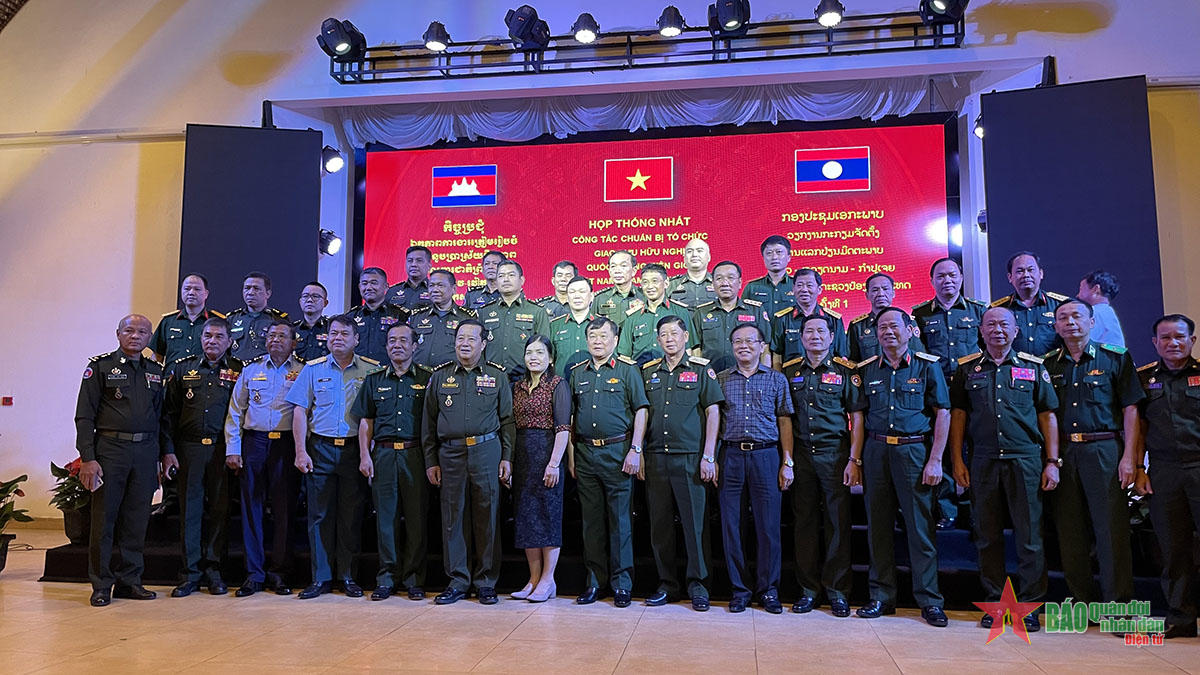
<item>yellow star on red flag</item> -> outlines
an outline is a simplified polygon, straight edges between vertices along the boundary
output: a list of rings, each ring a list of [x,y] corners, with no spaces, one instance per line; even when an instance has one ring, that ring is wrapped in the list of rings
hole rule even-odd
[[[648,175],[642,175],[642,174],[639,168],[633,176],[628,176],[627,178],[631,183],[630,191],[637,188],[647,190],[646,181],[652,176]]]

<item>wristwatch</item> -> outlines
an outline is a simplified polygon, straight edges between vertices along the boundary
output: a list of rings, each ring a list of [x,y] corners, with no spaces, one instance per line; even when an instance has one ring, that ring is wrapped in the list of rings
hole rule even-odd
[[[631,445],[630,448],[635,454],[641,454],[642,452],[642,447],[637,445]]]
[[[1049,465],[1053,465],[1059,468],[1063,467],[1063,461],[1062,457],[1058,457],[1054,458],[1047,457],[1045,460],[1045,464]]]
[[[794,467],[794,461],[791,459],[787,459],[785,460],[784,461],[784,465],[788,467]]]
[[[860,458],[854,457],[850,457],[849,460],[857,466],[861,467],[863,463],[862,459]]]
[[[703,456],[702,459],[706,462],[711,463],[709,464],[715,463],[715,457],[711,456]]]

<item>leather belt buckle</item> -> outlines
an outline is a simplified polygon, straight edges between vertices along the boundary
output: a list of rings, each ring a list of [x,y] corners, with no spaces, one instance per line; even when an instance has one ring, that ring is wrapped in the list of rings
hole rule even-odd
[[[213,441],[214,442],[212,438],[202,438],[201,440],[201,444],[205,446],[209,446],[213,445]]]
[[[752,451],[754,448],[754,442],[740,442],[739,446],[742,451]]]
[[[271,431],[273,432],[268,432],[268,438],[271,440],[276,440],[280,439],[282,435],[281,432],[275,431]]]
[[[1084,433],[1073,433],[1069,435],[1070,442],[1075,443],[1080,443],[1085,442]]]
[[[464,439],[466,446],[471,447],[475,446],[477,443],[477,436],[471,436]]]
[[[899,445],[900,441],[900,438],[896,436],[886,436],[886,443],[889,445]]]
[[[345,438],[333,438],[333,445],[336,447],[343,447],[345,444]]]
[[[590,440],[591,445],[595,447],[603,447],[605,444],[605,439],[595,438]]]

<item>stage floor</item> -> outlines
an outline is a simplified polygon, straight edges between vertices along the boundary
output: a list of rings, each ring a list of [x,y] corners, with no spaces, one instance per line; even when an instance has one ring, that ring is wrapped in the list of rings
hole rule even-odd
[[[1200,672],[1200,640],[1177,640],[1155,647],[1127,647],[1122,640],[1094,629],[1083,635],[1034,634],[1030,645],[1008,632],[988,646],[976,612],[950,612],[951,626],[940,630],[925,625],[914,609],[881,619],[833,618],[825,609],[806,615],[770,615],[757,608],[734,616],[719,602],[703,615],[682,604],[647,609],[638,602],[626,609],[613,608],[610,600],[587,607],[574,607],[568,597],[539,605],[503,598],[497,606],[485,607],[471,599],[446,608],[395,597],[383,603],[334,595],[303,602],[270,594],[241,599],[200,594],[182,600],[166,597],[170,587],[154,587],[160,598],[147,602],[116,600],[107,608],[88,607],[89,587],[80,584],[40,583],[45,549],[66,543],[60,532],[16,529],[17,537],[0,578],[0,673],[137,674],[252,672],[256,675],[322,673],[452,672],[533,673],[794,673],[861,672],[1048,673]],[[24,543],[38,550],[19,551]]]

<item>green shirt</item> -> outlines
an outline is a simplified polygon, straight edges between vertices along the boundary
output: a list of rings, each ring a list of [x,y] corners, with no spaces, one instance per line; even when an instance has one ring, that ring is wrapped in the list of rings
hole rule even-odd
[[[413,314],[408,320],[409,326],[413,329],[417,343],[413,359],[415,363],[434,368],[455,359],[454,345],[457,328],[460,322],[475,317],[475,311],[453,305],[443,314],[431,305]]]
[[[1123,407],[1138,404],[1145,396],[1130,356],[1124,348],[1090,341],[1083,351],[1077,364],[1064,346],[1045,355],[1044,362],[1059,400],[1058,426],[1062,435],[1082,433],[1116,432],[1123,428]]]
[[[1054,321],[1055,310],[1069,297],[1055,293],[1040,291],[1029,308],[1020,302],[1015,294],[1001,298],[991,303],[991,307],[1006,307],[1014,313],[1019,331],[1011,348],[1031,354],[1045,354],[1061,343],[1055,330]]]
[[[805,355],[806,351],[801,340],[801,329],[802,321],[806,316],[797,305],[776,312],[772,319],[772,352],[786,362]],[[849,343],[843,322],[840,314],[817,305],[813,314],[823,314],[830,317],[834,324],[834,335],[830,350],[831,355],[849,357]]]
[[[825,359],[814,366],[806,357],[798,357],[782,364],[782,371],[788,382],[794,410],[793,435],[799,445],[813,453],[848,450],[850,413],[858,411],[862,404],[861,380],[854,370],[854,364],[845,358],[827,355]]]
[[[481,359],[473,368],[467,368],[456,361],[437,368],[429,378],[421,434],[427,467],[439,465],[438,448],[442,441],[467,438],[496,432],[500,438],[502,461],[511,461],[515,436],[515,425],[512,403],[512,393],[507,374],[501,366]]]
[[[182,358],[200,354],[202,350],[200,340],[203,324],[210,318],[226,318],[223,314],[205,309],[198,314],[195,321],[188,320],[185,310],[174,311],[164,314],[151,338],[150,347],[157,354],[162,355],[163,363],[170,364]]]
[[[968,298],[960,294],[955,303],[948,309],[944,308],[935,297],[912,308],[912,316],[920,331],[920,337],[927,352],[940,357],[944,373],[949,379],[960,357],[980,352],[979,333],[983,314],[988,306],[983,302]]]
[[[224,444],[224,426],[233,389],[244,367],[241,361],[228,355],[212,364],[203,354],[196,356],[179,359],[167,368],[161,432],[162,454],[173,454],[178,443],[198,440],[206,438],[217,444]]]
[[[555,355],[554,368],[556,373],[561,375],[566,379],[569,375],[570,367],[584,360],[591,358],[587,348],[586,333],[588,324],[596,316],[589,314],[582,322],[578,322],[569,313],[555,318],[550,321],[550,337],[555,349]]]
[[[702,356],[712,362],[712,366],[716,373],[736,366],[730,335],[736,327],[744,325],[756,325],[770,346],[772,330],[768,316],[757,301],[739,299],[733,308],[727,311],[721,308],[718,303],[709,303],[697,307],[692,316],[692,324],[696,331]]]
[[[724,395],[715,373],[705,358],[685,356],[675,368],[671,369],[665,358],[657,358],[644,364],[641,373],[650,410],[645,439],[645,451],[653,453],[696,453],[703,449],[707,407],[724,403]]]
[[[649,406],[641,377],[633,361],[624,357],[611,356],[597,369],[591,357],[577,364],[570,372],[570,380],[572,391],[575,431],[575,442],[585,442],[590,439],[609,438],[632,432],[635,411]]]
[[[557,317],[570,313],[570,308],[566,303],[559,301],[555,295],[551,295],[534,301],[534,303],[542,307],[546,312],[548,318],[552,320]]]
[[[668,288],[668,298],[673,301],[678,301],[689,307],[696,307],[709,302],[715,302],[717,298],[712,275],[707,272],[700,282],[692,281],[686,273],[670,278]]]
[[[789,276],[785,275],[778,284],[773,284],[768,274],[763,277],[753,280],[746,285],[741,295],[743,299],[755,300],[761,303],[768,316],[774,316],[778,311],[792,307],[794,303],[794,288],[792,280]]]
[[[876,354],[882,355],[879,345],[874,314],[869,312],[856,318],[851,321],[847,332],[850,356],[851,360],[857,362]],[[911,336],[910,341],[910,349],[917,351],[926,351],[919,336]]]
[[[520,294],[511,304],[506,304],[501,298],[489,303],[478,310],[478,316],[486,330],[487,345],[486,350],[486,359],[495,363],[507,370],[521,373],[525,371],[524,363],[525,341],[534,334],[550,336],[549,322],[545,311]]]
[[[362,419],[373,419],[373,440],[379,442],[412,441],[420,438],[421,422],[424,415],[424,402],[428,384],[432,370],[415,362],[402,374],[397,374],[394,364],[389,363],[385,368],[369,374],[364,380],[352,408],[351,414]]]
[[[883,355],[874,356],[857,365],[857,372],[863,383],[864,401],[860,404],[866,411],[865,428],[870,433],[893,436],[912,436],[926,434],[932,430],[936,409],[950,409],[948,389],[936,356],[909,350],[901,360],[899,367],[894,369]]]
[[[414,286],[407,279],[403,282],[390,286],[385,298],[385,302],[402,307],[413,313],[432,305],[430,298],[427,280],[423,280]]]
[[[659,320],[666,316],[676,316],[683,319],[689,335],[689,341],[685,348],[690,349],[699,345],[698,336],[692,325],[691,311],[682,303],[665,298],[652,312],[647,305],[639,309],[629,311],[618,342],[617,353],[632,358],[640,363],[663,356],[662,351],[657,342],[657,325]]]
[[[965,356],[960,359],[950,387],[952,409],[966,411],[968,418],[966,433],[975,455],[992,459],[1041,456],[1044,438],[1038,425],[1038,413],[1056,410],[1058,402],[1049,374],[1040,358],[1010,350],[998,364],[989,356],[979,353]]]
[[[393,325],[407,322],[411,312],[402,307],[384,302],[373,310],[364,304],[346,313],[355,321],[358,344],[355,350],[357,354],[364,356],[380,363],[387,363],[390,359],[386,350],[387,333]]]
[[[286,320],[288,313],[269,307],[257,314],[252,314],[244,306],[229,313],[226,317],[231,326],[231,338],[233,343],[229,353],[243,362],[247,362],[267,352],[266,347],[266,335],[272,323],[277,320]]]
[[[1147,423],[1145,447],[1151,458],[1152,468],[1181,467],[1193,468],[1200,466],[1200,363],[1191,357],[1179,371],[1170,371],[1165,364],[1156,361],[1137,369],[1146,397],[1140,405],[1140,415]]]
[[[622,294],[615,286],[601,291],[594,296],[591,310],[593,314],[606,317],[614,321],[619,327],[623,325],[629,309],[634,308],[640,308],[645,302],[645,297],[640,288],[633,284],[628,294]]]

